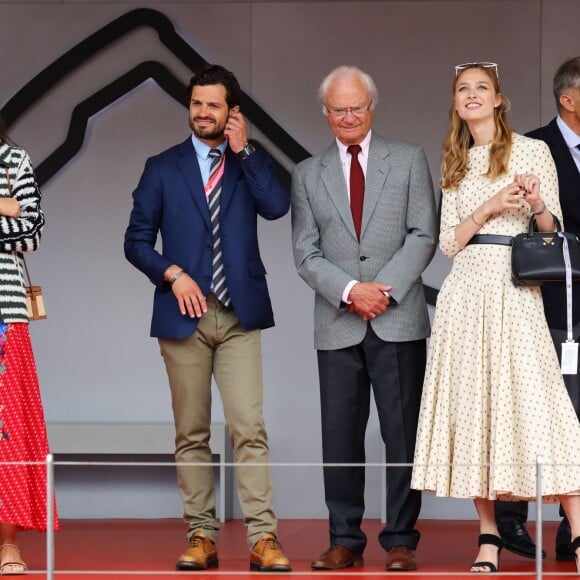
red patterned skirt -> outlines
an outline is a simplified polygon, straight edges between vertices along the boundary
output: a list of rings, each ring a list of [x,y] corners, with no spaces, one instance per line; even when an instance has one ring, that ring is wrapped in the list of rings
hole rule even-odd
[[[0,523],[16,525],[19,530],[30,530],[47,531],[46,458],[48,451],[48,442],[36,368],[29,335],[28,323],[5,323],[0,320]],[[55,506],[53,501],[55,530],[60,529]],[[10,465],[9,462],[41,462],[38,464]]]

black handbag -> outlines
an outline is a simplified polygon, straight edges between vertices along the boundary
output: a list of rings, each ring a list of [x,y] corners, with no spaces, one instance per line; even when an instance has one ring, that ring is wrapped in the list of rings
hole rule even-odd
[[[516,235],[513,240],[511,261],[512,269],[512,280],[515,285],[533,285],[566,284],[565,248],[564,237],[567,241],[572,283],[580,283],[580,239],[576,235],[562,230],[559,220],[554,216],[553,218],[557,228],[555,232],[537,232],[535,219],[532,215],[529,223],[528,232]]]

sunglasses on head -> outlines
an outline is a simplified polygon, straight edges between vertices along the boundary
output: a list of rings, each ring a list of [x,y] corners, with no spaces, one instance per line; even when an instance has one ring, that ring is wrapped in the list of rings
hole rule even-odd
[[[481,61],[483,62],[472,62],[460,64],[455,66],[455,74],[456,76],[461,72],[466,69],[475,67],[488,68],[493,70],[499,80],[498,67],[497,63],[489,62]]]

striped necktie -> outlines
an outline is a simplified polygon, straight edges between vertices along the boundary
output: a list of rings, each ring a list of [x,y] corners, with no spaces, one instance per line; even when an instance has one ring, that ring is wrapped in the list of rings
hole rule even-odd
[[[209,195],[208,201],[213,239],[213,291],[219,301],[228,307],[231,301],[227,288],[222,256],[219,218],[220,210],[220,202],[223,179],[223,174]],[[211,149],[209,155],[212,159],[208,182],[212,182],[212,177],[216,172],[220,170],[222,162],[222,155],[219,149]]]

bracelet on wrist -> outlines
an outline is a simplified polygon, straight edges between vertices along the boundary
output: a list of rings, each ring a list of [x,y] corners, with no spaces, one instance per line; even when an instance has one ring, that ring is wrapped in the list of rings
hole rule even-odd
[[[543,201],[542,206],[541,210],[535,211],[532,210],[532,216],[535,216],[543,214],[546,210],[547,209],[545,204]]]
[[[169,280],[169,283],[171,287],[177,279],[182,275],[184,274],[184,270],[180,270],[174,274]]]
[[[484,225],[479,223],[475,220],[473,213],[470,215],[471,219],[476,226],[480,228]]]

